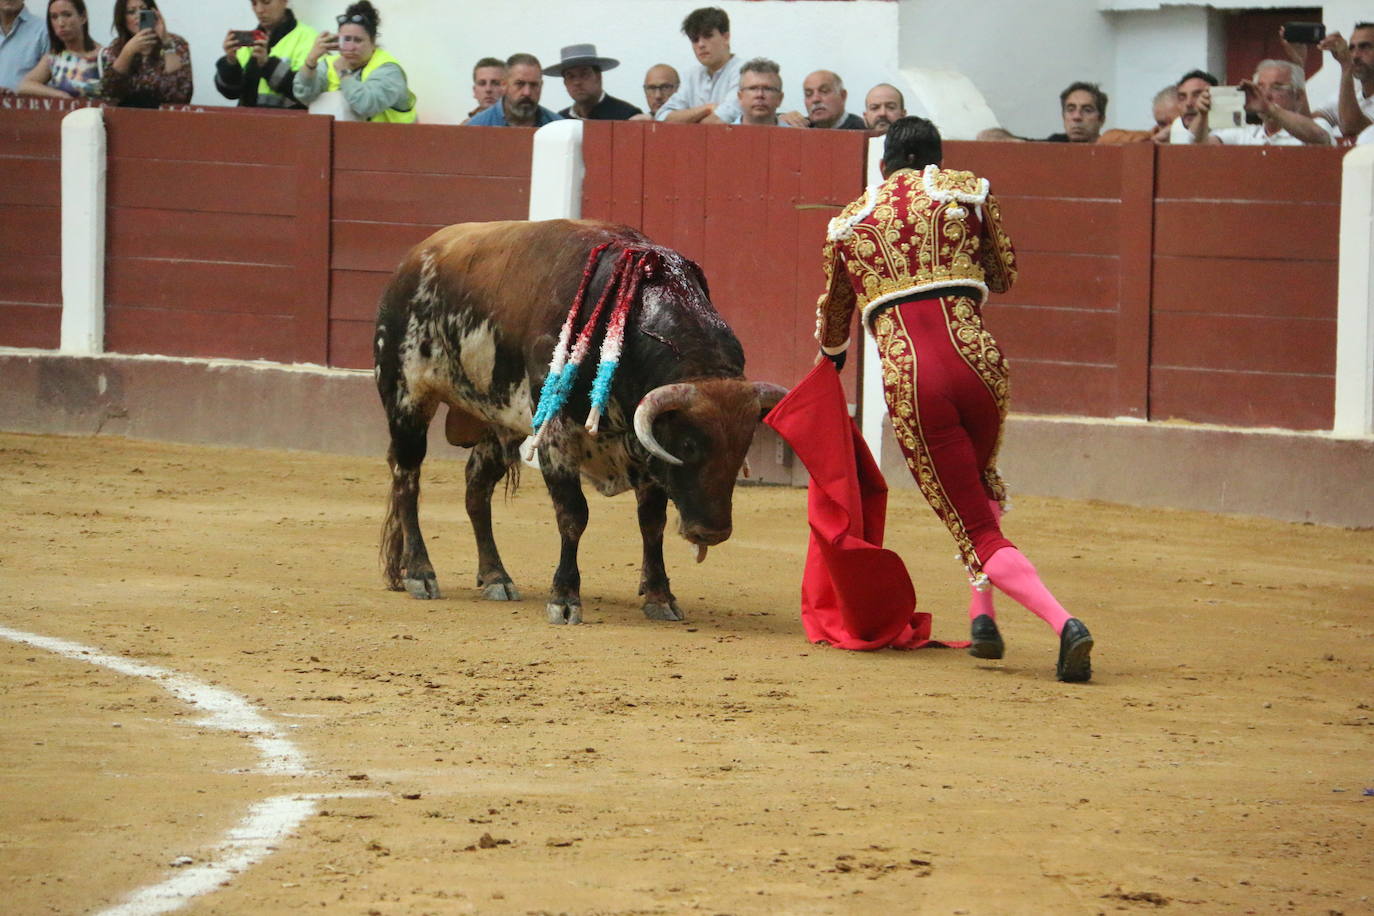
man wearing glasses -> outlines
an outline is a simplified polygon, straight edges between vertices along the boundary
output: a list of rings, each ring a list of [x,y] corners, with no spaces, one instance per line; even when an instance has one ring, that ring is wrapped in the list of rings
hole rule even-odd
[[[1348,41],[1338,32],[1331,33],[1317,45],[1320,49],[1329,51],[1341,68],[1340,85],[1336,98],[1321,108],[1313,112],[1314,116],[1338,125],[1344,137],[1354,137],[1374,123],[1374,22],[1360,22],[1355,25]]]
[[[1188,129],[1189,142],[1229,145],[1332,145],[1332,137],[1326,128],[1301,112],[1305,109],[1305,81],[1302,68],[1290,61],[1271,59],[1259,63],[1252,80],[1242,80],[1238,86],[1245,92],[1245,109],[1260,116],[1262,122],[1210,131],[1207,114],[1211,106],[1210,90],[1203,93],[1197,104],[1198,114]]]
[[[679,73],[672,67],[666,64],[656,64],[645,73],[643,86],[649,118],[654,117],[662,106],[678,89],[680,85]]]
[[[740,85],[738,96],[741,115],[737,123],[744,125],[763,126],[794,126],[778,118],[777,111],[783,98],[783,91],[779,65],[774,61],[764,58],[754,58],[743,65],[740,72]]]

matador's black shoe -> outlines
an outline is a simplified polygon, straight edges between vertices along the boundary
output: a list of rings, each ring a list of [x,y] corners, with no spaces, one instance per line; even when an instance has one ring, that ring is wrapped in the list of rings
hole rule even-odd
[[[985,613],[974,618],[971,623],[971,644],[968,650],[969,654],[975,657],[985,659],[1001,659],[1004,654],[1004,643],[994,619]]]
[[[1085,682],[1091,679],[1091,669],[1090,654],[1094,644],[1093,638],[1084,624],[1076,618],[1069,618],[1060,634],[1060,649],[1056,671],[1058,680],[1065,682]]]

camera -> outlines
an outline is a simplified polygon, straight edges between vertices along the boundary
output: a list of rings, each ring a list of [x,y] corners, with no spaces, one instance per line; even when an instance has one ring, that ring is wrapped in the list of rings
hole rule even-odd
[[[236,30],[231,33],[237,44],[244,47],[252,47],[256,41],[266,37],[265,33],[261,31],[240,31]]]
[[[143,9],[138,11],[138,31],[151,30],[155,30],[158,23],[158,19],[156,11],[149,9]]]
[[[1324,23],[1291,22],[1283,26],[1283,38],[1290,43],[1301,44],[1315,44],[1321,41],[1326,35]]]

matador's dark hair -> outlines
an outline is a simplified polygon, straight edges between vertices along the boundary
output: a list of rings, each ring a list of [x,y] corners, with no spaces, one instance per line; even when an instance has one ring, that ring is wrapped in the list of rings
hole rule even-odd
[[[889,173],[899,169],[910,168],[919,170],[930,164],[940,165],[942,158],[942,140],[937,127],[929,120],[914,116],[907,116],[893,122],[886,136],[883,159],[883,163]]]

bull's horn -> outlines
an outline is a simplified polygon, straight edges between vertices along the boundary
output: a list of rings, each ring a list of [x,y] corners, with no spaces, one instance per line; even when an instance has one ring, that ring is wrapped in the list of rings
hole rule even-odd
[[[760,418],[771,410],[788,393],[788,389],[772,383],[756,381],[752,383],[760,401]]]
[[[683,462],[666,451],[656,440],[653,433],[653,423],[658,415],[666,411],[690,407],[699,395],[696,386],[690,383],[674,383],[656,388],[647,393],[640,402],[634,415],[634,427],[637,438],[651,454],[673,465],[680,466]]]

